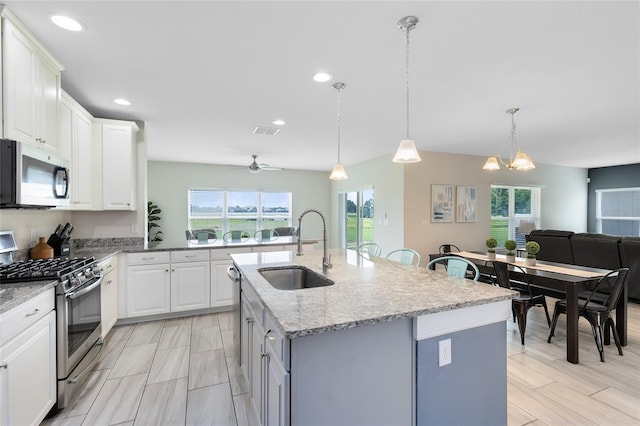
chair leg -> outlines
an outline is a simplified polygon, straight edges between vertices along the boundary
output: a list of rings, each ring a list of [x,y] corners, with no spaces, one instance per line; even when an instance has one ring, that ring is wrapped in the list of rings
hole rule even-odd
[[[618,333],[613,320],[612,318],[608,318],[607,322],[611,328],[612,334],[613,334],[615,343],[619,353],[619,355],[623,356],[623,353],[621,344]]]
[[[550,318],[546,301],[547,300],[543,298],[542,305],[544,309],[548,325],[549,328],[551,326],[551,322]]]
[[[554,309],[553,318],[550,327],[550,331],[548,337],[548,343],[550,343],[551,339],[554,335],[554,333],[560,313],[558,307],[557,301]]]
[[[604,362],[604,357],[603,336],[603,329],[602,325],[601,320],[598,316],[594,318],[594,317],[587,316],[588,321],[590,322],[596,345],[600,355],[601,362]]]
[[[519,305],[518,308],[517,319],[517,323],[519,328],[521,339],[521,344],[524,345],[525,343],[525,332],[526,328],[527,310],[525,306],[523,305]]]

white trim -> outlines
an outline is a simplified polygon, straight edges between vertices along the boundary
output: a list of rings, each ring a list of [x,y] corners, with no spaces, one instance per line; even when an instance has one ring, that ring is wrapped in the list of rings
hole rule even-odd
[[[419,316],[414,319],[414,338],[419,341],[434,337],[500,322],[505,321],[510,318],[512,301],[510,299],[502,301],[468,307]]]

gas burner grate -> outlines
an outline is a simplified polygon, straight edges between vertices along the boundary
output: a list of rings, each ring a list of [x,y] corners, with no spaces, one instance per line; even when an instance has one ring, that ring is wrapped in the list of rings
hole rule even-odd
[[[0,266],[0,283],[6,283],[26,281],[51,280],[58,280],[65,275],[80,269],[95,261],[93,257],[88,258],[84,257],[72,258],[59,257],[50,259],[37,259],[17,261],[7,265]]]

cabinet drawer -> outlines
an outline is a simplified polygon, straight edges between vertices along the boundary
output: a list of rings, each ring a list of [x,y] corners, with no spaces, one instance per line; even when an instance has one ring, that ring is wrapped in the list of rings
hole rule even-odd
[[[211,260],[231,260],[229,256],[230,254],[247,253],[251,252],[251,247],[220,247],[222,248],[211,249]]]
[[[102,271],[103,275],[105,275],[115,270],[117,270],[118,264],[118,256],[114,255],[103,261],[99,263],[99,265]]]
[[[277,326],[274,319],[269,314],[265,314],[265,337],[266,343],[276,357],[284,366],[285,370],[290,371],[289,362],[289,352],[288,348],[289,340],[282,333]]]
[[[128,265],[142,265],[147,264],[166,263],[170,263],[170,252],[166,251],[161,252],[151,252],[131,253],[127,254],[127,261]]]
[[[209,250],[182,250],[180,251],[172,251],[170,256],[171,258],[171,262],[180,262],[203,261],[209,261]]]
[[[246,301],[251,310],[255,321],[262,326],[264,323],[264,308],[262,303],[253,289],[249,284],[242,283],[243,300]]]
[[[0,315],[0,342],[7,342],[22,331],[42,318],[49,312],[53,310],[55,301],[54,288],[52,288],[22,304],[8,311],[4,314]]]

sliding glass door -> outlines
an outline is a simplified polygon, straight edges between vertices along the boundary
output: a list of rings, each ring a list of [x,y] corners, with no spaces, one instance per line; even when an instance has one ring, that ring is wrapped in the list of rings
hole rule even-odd
[[[372,188],[367,190],[350,192],[344,194],[340,194],[341,199],[339,203],[342,217],[340,234],[344,243],[343,247],[355,250],[361,243],[374,241],[374,192]]]

